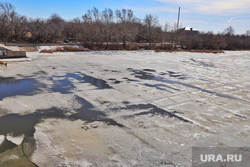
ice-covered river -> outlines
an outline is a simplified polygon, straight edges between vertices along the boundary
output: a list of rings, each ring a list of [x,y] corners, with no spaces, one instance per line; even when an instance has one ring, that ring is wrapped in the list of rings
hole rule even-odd
[[[20,164],[24,166],[161,166],[191,166],[192,147],[199,146],[250,147],[250,51],[226,51],[222,54],[175,52],[177,53],[158,53],[151,51],[94,51],[96,52],[58,53],[49,54],[33,52],[27,53],[30,61],[14,62],[9,62],[7,67],[0,67],[0,166]]]

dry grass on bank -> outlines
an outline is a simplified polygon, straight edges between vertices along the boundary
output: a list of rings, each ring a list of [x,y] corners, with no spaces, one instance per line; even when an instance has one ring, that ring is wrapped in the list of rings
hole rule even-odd
[[[125,45],[127,46],[124,48],[123,43],[118,43],[112,42],[114,43],[109,43],[107,46],[107,43],[86,43],[85,42],[84,47],[91,49],[90,50],[96,51],[109,50],[140,50],[141,48],[140,44],[134,43],[130,43]]]
[[[55,52],[51,49],[44,49],[39,51],[41,52],[39,53],[51,53]]]
[[[88,51],[88,49],[81,47],[77,48],[79,47],[74,47],[66,46],[64,47],[57,47],[54,49],[44,49],[40,50],[40,53],[46,53],[61,52],[77,52]]]
[[[220,53],[224,53],[224,51],[220,50],[207,50],[204,49],[200,50],[202,49],[197,50],[199,49],[195,50],[190,50],[176,49],[169,50],[159,49],[154,49],[155,52],[185,52],[200,53],[212,53],[216,54]]]
[[[217,50],[197,49],[193,50],[183,49],[174,49],[174,45],[172,44],[151,45],[146,45],[135,43],[126,44],[126,48],[124,49],[123,44],[121,43],[109,43],[108,45],[104,43],[100,44],[96,43],[88,43],[83,45],[85,46],[83,47],[77,47],[69,46],[59,47],[59,46],[54,49],[46,49],[40,50],[40,53],[44,53],[63,52],[80,52],[92,50],[94,51],[113,50],[128,50],[132,50],[130,51],[143,49],[148,50],[153,50],[156,52],[184,52],[203,53],[212,53],[216,54],[220,53],[224,53],[225,52],[221,50]]]

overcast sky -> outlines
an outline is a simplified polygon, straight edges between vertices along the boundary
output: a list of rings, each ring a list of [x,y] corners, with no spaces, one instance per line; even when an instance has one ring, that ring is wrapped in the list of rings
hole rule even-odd
[[[0,2],[9,2],[14,5],[16,10],[19,14],[34,18],[38,17],[47,18],[53,13],[57,13],[63,18],[69,20],[83,15],[89,9],[96,7],[101,10],[108,8],[115,10],[124,8],[133,10],[135,15],[136,16],[142,19],[146,14],[152,14],[158,16],[161,25],[164,25],[167,21],[171,26],[177,21],[178,8],[180,5],[181,9],[181,16],[180,20],[182,27],[191,27],[203,31],[212,31],[216,33],[221,32],[229,26],[231,25],[235,30],[237,34],[244,34],[248,30],[250,30],[250,0],[4,0]]]

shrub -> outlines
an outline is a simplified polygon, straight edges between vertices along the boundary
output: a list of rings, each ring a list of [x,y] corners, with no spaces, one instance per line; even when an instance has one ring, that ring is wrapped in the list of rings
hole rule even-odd
[[[74,47],[66,47],[65,45],[64,50],[65,51],[73,52],[78,51],[88,51],[83,47],[78,47],[80,48]]]
[[[63,52],[64,50],[64,49],[60,47],[56,47],[55,51],[58,52]]]
[[[224,53],[224,51],[220,50],[204,50],[206,49],[202,50],[197,50],[199,49],[194,50],[190,50],[176,49],[168,50],[158,49],[153,50],[156,52],[185,52],[200,53],[214,53],[212,54]]]
[[[41,52],[39,53],[51,53],[55,52],[51,49],[44,49],[39,51]]]
[[[122,45],[118,43],[109,43],[108,48],[106,49],[111,50],[124,50]]]
[[[80,48],[76,47],[64,46],[66,47],[57,47],[54,49],[44,49],[40,50],[40,53],[49,53],[58,52],[62,52],[66,51],[71,52],[83,51],[87,51],[88,50],[83,47],[78,47]]]
[[[140,46],[136,44],[130,44],[129,46],[128,44],[128,49],[126,50],[140,50]]]

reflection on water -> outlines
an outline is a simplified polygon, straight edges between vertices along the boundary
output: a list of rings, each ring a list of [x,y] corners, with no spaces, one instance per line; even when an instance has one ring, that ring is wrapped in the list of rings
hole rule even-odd
[[[77,108],[73,114],[70,113],[70,111],[61,109],[54,107],[44,110],[37,110],[36,112],[24,115],[14,114],[10,114],[0,117],[0,135],[4,135],[6,137],[8,133],[13,135],[11,136],[19,136],[24,135],[24,139],[23,142],[25,142],[29,137],[33,137],[35,130],[35,125],[43,120],[48,118],[52,118],[69,119],[73,121],[79,119],[84,121],[89,122],[99,121],[104,122],[109,125],[114,125],[120,127],[124,127],[124,125],[118,123],[114,120],[109,118],[107,118],[107,115],[101,111],[95,110],[93,105],[84,99],[80,97],[76,96],[76,101],[82,105],[78,110]],[[13,148],[17,146],[6,140],[6,138],[5,137],[5,141],[0,145],[0,153],[6,152],[5,151]]]
[[[38,82],[34,79],[22,79],[8,78],[0,77],[0,100],[1,100],[6,97],[20,95],[26,95],[32,92],[39,90],[37,87]]]
[[[75,87],[74,85],[75,83],[71,80],[74,79],[78,81],[78,83],[88,83],[94,86],[98,89],[106,89],[113,88],[104,80],[100,79],[81,73],[77,72],[79,73],[67,73],[66,75],[62,76],[56,76],[48,78],[49,80],[53,81],[52,92],[59,92],[63,94],[73,93],[72,92]],[[4,78],[6,77],[0,77],[0,100],[1,100],[6,97],[21,95],[27,95],[36,91],[40,90],[40,88],[42,88],[47,87],[36,80],[32,78],[21,79],[17,79],[12,77]]]
[[[125,127],[123,125],[118,123],[112,119],[107,118],[106,114],[100,111],[94,109],[93,105],[80,97],[76,97],[76,100],[83,106],[76,110],[75,110],[73,114],[69,111],[53,107],[49,109],[45,110],[37,110],[36,112],[24,115],[14,114],[10,114],[0,117],[0,136],[4,137],[2,141],[0,141],[0,154],[13,149],[20,146],[7,139],[8,134],[13,137],[24,136],[22,143],[21,142],[22,153],[28,161],[36,166],[33,162],[30,161],[24,150],[23,143],[30,143],[30,139],[34,140],[35,126],[40,122],[48,118],[52,118],[69,119],[73,121],[79,119],[83,120],[87,122],[99,121],[104,122],[108,125],[113,125],[121,127]],[[59,92],[65,94],[72,93],[76,87],[75,88],[75,84],[88,83],[96,87],[96,89],[104,89],[113,88],[105,81],[82,73],[76,72],[78,73],[67,73],[66,75],[60,76],[46,77],[45,79],[51,80],[53,84],[50,90],[53,92]],[[32,95],[38,91],[42,88],[46,88],[48,86],[38,82],[38,81],[32,78],[18,79],[9,77],[9,78],[0,77],[0,100],[1,100],[7,97],[21,95]],[[48,73],[42,73],[46,75]]]
[[[50,89],[54,92],[59,92],[63,94],[67,94],[72,92],[72,88],[73,90],[75,88],[74,83],[72,80],[73,79],[77,80],[79,84],[80,83],[89,83],[94,86],[98,89],[107,89],[112,88],[105,80],[99,79],[79,72],[77,73],[67,73],[66,75],[62,76],[55,76],[54,78],[50,78],[53,82],[54,83],[52,88]]]
[[[181,85],[186,87],[191,88],[207,93],[209,93],[216,96],[231,99],[243,101],[247,101],[246,100],[231,96],[231,95],[224,94],[209,90],[203,88],[190,84],[187,83],[174,80],[171,80],[164,77],[162,77],[163,74],[160,74],[161,76],[157,76],[151,73],[139,70],[135,70],[130,68],[127,69],[132,72],[133,72],[132,75],[133,75],[137,78],[144,80],[153,80],[164,83],[165,84]],[[178,76],[177,78],[180,76],[176,74],[178,73],[174,73],[170,71],[168,71],[170,77],[173,77]],[[149,85],[145,84],[145,86],[148,86],[153,87],[153,85]],[[158,85],[154,86],[159,89]],[[165,87],[170,87],[166,85]],[[178,79],[183,79],[181,78],[180,78]],[[161,86],[163,86],[162,84]],[[172,90],[172,87],[171,88]]]

